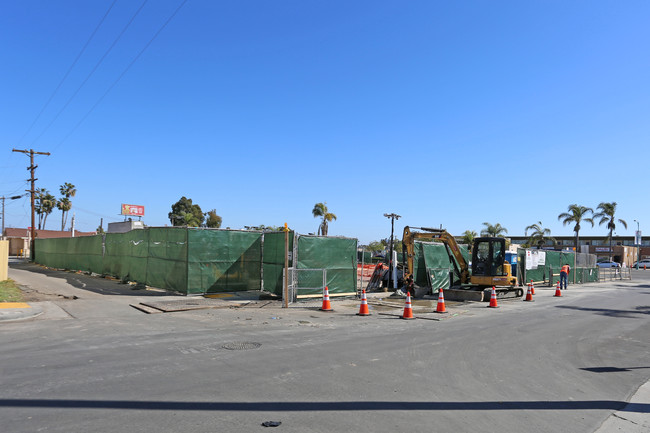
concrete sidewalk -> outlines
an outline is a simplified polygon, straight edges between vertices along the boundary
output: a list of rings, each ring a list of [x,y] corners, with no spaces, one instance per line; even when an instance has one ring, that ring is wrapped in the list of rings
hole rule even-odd
[[[635,406],[641,404],[645,405],[650,404],[650,380],[644,384],[633,394],[625,408],[615,412],[593,433],[609,433],[614,432],[637,433],[646,433],[650,431],[650,413],[636,410]]]

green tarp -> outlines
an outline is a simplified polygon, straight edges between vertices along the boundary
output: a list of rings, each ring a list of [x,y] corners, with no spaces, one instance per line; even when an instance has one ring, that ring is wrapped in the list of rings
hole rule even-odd
[[[262,236],[256,232],[222,231],[204,230],[200,231],[190,230],[188,240],[189,247],[187,260],[188,268],[188,294],[230,292],[261,289],[261,278]]]
[[[285,232],[268,232],[264,234],[263,243],[262,272],[263,286],[263,290],[281,296],[283,288],[283,277],[285,257]],[[293,253],[294,231],[289,231],[288,236],[289,267],[293,266],[291,259],[292,251]]]
[[[449,255],[448,251],[444,244],[437,242],[414,242],[414,281],[416,285],[424,287],[430,286],[435,294],[440,288],[445,289],[449,288],[450,283],[450,279],[449,275],[450,271],[454,271],[454,284],[458,283],[460,278],[454,267],[455,259]],[[460,246],[460,250],[466,262],[469,263],[469,256],[467,250],[464,246]]]
[[[569,276],[569,282],[573,282],[575,276],[575,283],[581,283],[594,282],[598,281],[598,267],[574,267],[574,253],[572,252],[529,249],[530,250],[518,249],[517,253],[518,257],[518,271],[522,275],[517,277],[520,283],[526,284],[532,280],[535,282],[544,282],[551,285],[556,285],[559,280],[559,273],[562,266],[568,264],[571,268],[571,273]],[[540,254],[543,254],[543,262],[539,264]]]
[[[357,276],[357,240],[349,238],[305,236],[299,236],[297,241],[296,264],[297,269],[327,269],[326,283],[330,294],[356,292]],[[318,290],[304,290],[300,294],[320,293]]]
[[[285,248],[285,232],[264,232],[165,227],[134,230],[124,233],[113,233],[89,237],[49,239],[37,239],[35,245],[35,262],[55,268],[84,271],[114,276],[124,281],[131,281],[186,294],[199,294],[254,290],[264,290],[278,295],[282,295]],[[297,266],[303,268],[327,269],[327,283],[331,293],[351,292],[356,290],[356,239],[300,236],[295,253],[300,260]],[[294,232],[289,232],[289,253],[294,254]],[[317,287],[322,287],[322,278]]]

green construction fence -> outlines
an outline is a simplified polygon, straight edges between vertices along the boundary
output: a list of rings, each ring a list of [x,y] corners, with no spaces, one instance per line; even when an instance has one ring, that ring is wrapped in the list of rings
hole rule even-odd
[[[595,256],[578,253],[577,258],[574,252],[530,249],[517,249],[518,263],[517,275],[519,284],[526,284],[532,280],[534,283],[541,284],[555,285],[559,280],[560,269],[565,265],[569,265],[571,269],[569,277],[569,282],[582,283],[597,282],[599,269],[595,263]],[[543,254],[543,259],[540,264],[540,259]]]
[[[443,289],[448,289],[450,285],[450,272],[454,272],[454,285],[460,281],[460,277],[456,271],[454,264],[458,265],[454,257],[449,255],[448,251],[444,244],[437,242],[414,242],[414,283],[418,286],[424,287],[431,286],[433,293],[437,293],[441,287]],[[466,262],[469,263],[469,255],[466,247],[461,245],[459,248]]]
[[[305,235],[301,235],[297,237],[296,250],[296,269],[326,269],[326,284],[330,294],[345,293],[356,293],[357,283],[357,239],[338,237],[324,237]],[[320,293],[316,288],[312,290],[301,290],[300,295],[306,295]]]
[[[263,232],[172,227],[150,227],[122,233],[112,233],[88,237],[47,239],[35,239],[35,262],[54,268],[91,272],[190,295],[255,290],[262,290],[282,296],[285,253],[285,232]],[[313,267],[327,270],[330,293],[356,291],[356,239],[320,237],[299,237],[298,246],[294,249],[295,233],[289,232],[289,253],[296,256],[298,266]],[[293,259],[288,265],[293,266]]]

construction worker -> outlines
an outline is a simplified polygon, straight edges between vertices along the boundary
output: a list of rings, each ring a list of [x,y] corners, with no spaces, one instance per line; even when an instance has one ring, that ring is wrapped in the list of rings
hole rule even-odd
[[[409,274],[406,280],[406,292],[412,296],[415,297],[414,282],[412,274]]]
[[[563,265],[560,272],[560,289],[567,289],[568,281],[568,276],[570,272],[570,266],[568,265]]]

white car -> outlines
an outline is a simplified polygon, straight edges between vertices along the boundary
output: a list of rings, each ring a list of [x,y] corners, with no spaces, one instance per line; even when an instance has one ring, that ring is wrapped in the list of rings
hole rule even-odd
[[[640,268],[644,268],[642,267],[646,266],[646,268],[650,268],[650,259],[642,259],[642,260],[638,262],[638,267]],[[637,263],[633,263],[632,267],[635,268],[637,267]]]

